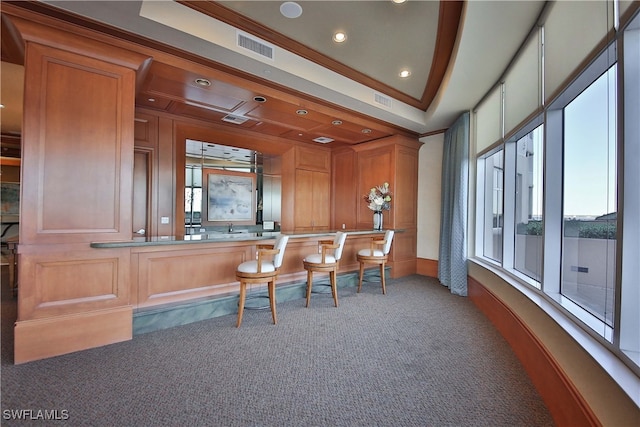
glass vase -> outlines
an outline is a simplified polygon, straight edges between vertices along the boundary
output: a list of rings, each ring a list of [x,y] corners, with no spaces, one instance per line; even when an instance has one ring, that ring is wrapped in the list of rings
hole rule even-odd
[[[383,215],[382,211],[375,211],[373,214],[373,229],[379,231],[383,229]]]

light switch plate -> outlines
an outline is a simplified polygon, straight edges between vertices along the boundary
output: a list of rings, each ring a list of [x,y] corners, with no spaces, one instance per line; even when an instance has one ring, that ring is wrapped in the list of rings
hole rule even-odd
[[[263,224],[263,230],[274,230],[275,226],[275,222],[273,221],[264,221]]]

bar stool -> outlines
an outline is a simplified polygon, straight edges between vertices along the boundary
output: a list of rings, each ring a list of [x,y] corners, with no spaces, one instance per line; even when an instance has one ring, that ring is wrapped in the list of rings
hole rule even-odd
[[[280,234],[273,245],[256,245],[257,251],[257,256],[256,260],[246,261],[242,263],[237,267],[236,278],[240,283],[240,291],[237,322],[236,328],[241,326],[246,294],[246,284],[261,283],[267,283],[268,287],[268,293],[273,322],[275,324],[277,323],[275,290],[275,282],[277,278],[278,271],[282,263],[285,250],[289,236]],[[272,256],[272,261],[267,260]]]
[[[341,257],[346,239],[347,233],[341,232],[337,232],[333,240],[321,240],[317,243],[319,244],[318,253],[308,255],[303,260],[304,267],[307,271],[306,307],[309,306],[312,288],[313,272],[328,272],[330,277],[330,281],[335,307],[338,307],[337,283],[336,276],[339,265],[339,261]]]
[[[394,230],[386,230],[383,241],[376,237],[373,237],[370,243],[370,248],[362,249],[357,253],[357,259],[360,264],[359,275],[359,282],[357,292],[361,291],[365,263],[380,265],[380,274],[383,294],[386,294],[385,277],[385,273],[384,271],[390,250],[394,234]]]

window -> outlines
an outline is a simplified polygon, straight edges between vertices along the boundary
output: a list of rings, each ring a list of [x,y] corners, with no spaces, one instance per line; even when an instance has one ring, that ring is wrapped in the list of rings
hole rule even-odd
[[[537,293],[563,310],[585,331],[621,358],[636,374],[640,373],[640,311],[638,307],[640,296],[640,129],[640,14],[623,31],[624,43],[615,40],[597,56],[548,104],[540,106],[540,114],[504,140],[502,145],[492,151],[480,152],[477,164],[476,235],[476,254],[504,271],[510,279],[538,289]],[[619,47],[623,48],[624,61],[619,61]],[[476,123],[476,129],[483,129],[487,124]]]
[[[564,108],[563,204],[562,267],[561,294],[609,325],[613,326],[613,308],[615,288],[616,252],[616,183],[616,68],[615,64]]]
[[[185,184],[185,224],[188,230],[191,227],[199,227],[202,220],[201,216],[202,206],[202,175],[200,167],[187,166],[185,170],[186,171]]]
[[[543,211],[543,128],[542,124],[516,141],[515,158],[515,185],[514,214],[515,231],[514,254],[514,269],[537,282],[541,281],[542,275],[543,235]]]
[[[483,245],[483,253],[485,257],[498,261],[502,261],[503,211],[503,185],[504,181],[503,170],[503,151],[501,150],[481,160],[484,164],[484,168],[478,168],[484,170],[484,222]]]

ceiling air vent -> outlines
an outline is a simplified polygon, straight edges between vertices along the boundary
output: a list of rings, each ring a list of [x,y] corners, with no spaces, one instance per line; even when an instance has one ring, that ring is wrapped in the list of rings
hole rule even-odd
[[[252,36],[246,33],[241,32],[237,31],[237,44],[238,46],[251,51],[271,60],[274,60],[274,46],[270,44]]]
[[[334,141],[334,139],[327,137],[322,136],[314,139],[313,140],[314,142],[323,143],[329,143]]]
[[[249,118],[239,116],[231,115],[227,115],[222,118],[222,122],[223,121],[236,124],[241,124],[245,123],[248,119]]]
[[[378,93],[374,93],[374,102],[379,105],[383,106],[387,108],[392,108],[392,99],[383,95]]]

